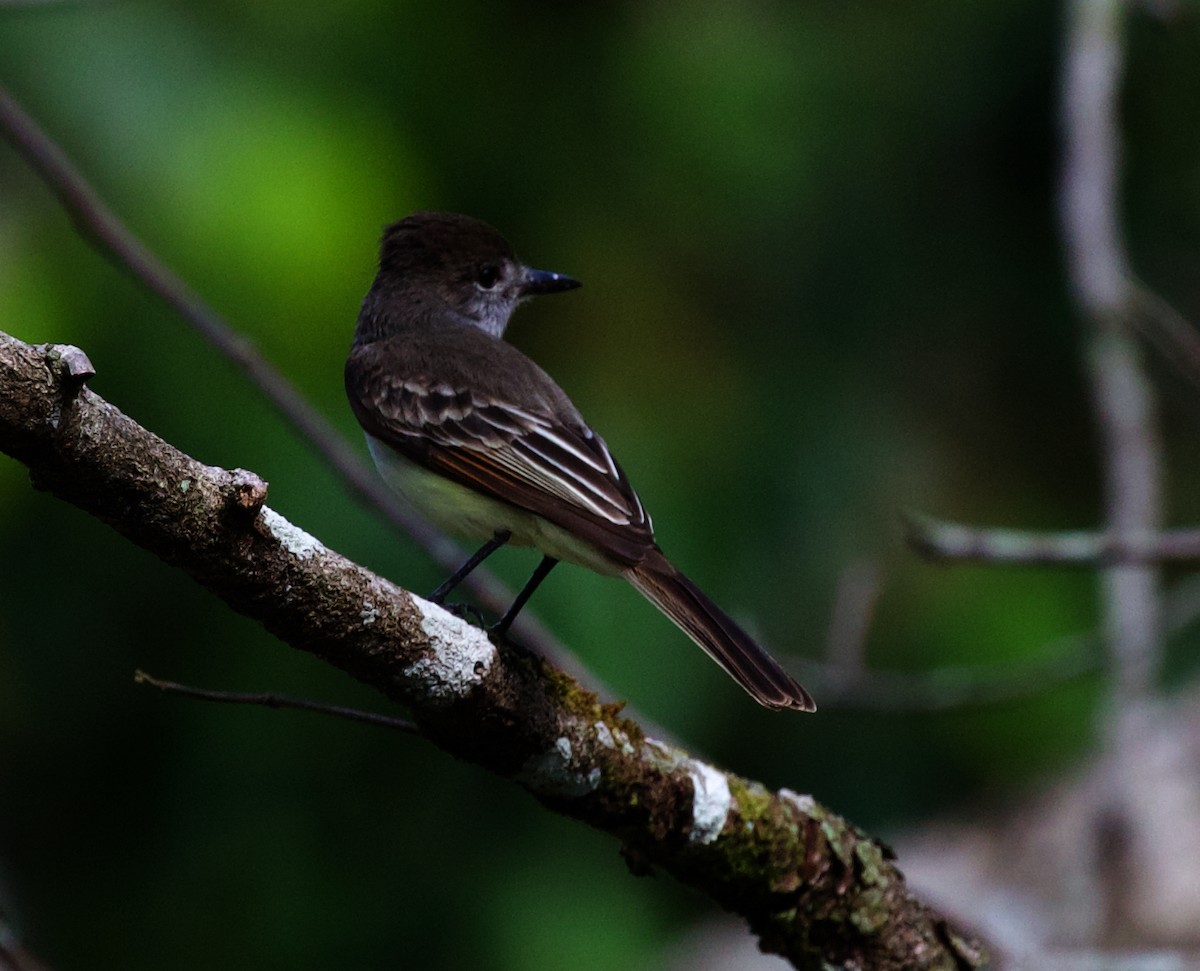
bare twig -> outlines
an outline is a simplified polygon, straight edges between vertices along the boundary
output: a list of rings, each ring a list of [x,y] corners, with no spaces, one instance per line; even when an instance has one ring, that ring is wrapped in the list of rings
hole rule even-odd
[[[1167,530],[1144,535],[1110,534],[1092,531],[1044,532],[975,527],[911,513],[906,518],[907,542],[930,560],[975,563],[1083,566],[1090,567],[1129,563],[1183,562],[1200,563],[1200,529]]]
[[[1165,299],[1140,282],[1133,290],[1132,324],[1150,346],[1156,349],[1162,359],[1194,383],[1200,384],[1200,331]]]
[[[1105,667],[1106,657],[1101,636],[1095,632],[1083,632],[1056,639],[1045,647],[1038,658],[1026,662],[986,667],[950,667],[912,673],[867,668],[865,664],[849,673],[844,665],[796,658],[789,661],[789,668],[821,695],[823,710],[837,709],[894,712],[928,712],[1013,703],[1039,696],[1069,682],[1096,675]],[[1164,637],[1173,637],[1197,622],[1200,617],[1200,575],[1180,578],[1163,596]]]
[[[857,710],[895,713],[934,712],[1017,703],[1044,694],[1072,681],[1095,675],[1102,668],[1103,656],[1094,635],[1080,634],[1056,642],[1048,647],[1043,658],[1020,664],[993,665],[986,667],[948,667],[917,673],[864,669],[851,675],[838,668],[823,663],[801,660],[795,664],[796,673],[820,692],[823,709]]]
[[[349,708],[265,693],[243,693],[201,689],[156,678],[138,669],[134,676],[135,683],[149,685],[166,693],[219,703],[244,704],[277,709],[288,709],[306,711],[387,728],[412,734],[419,734],[419,728],[410,720]]]

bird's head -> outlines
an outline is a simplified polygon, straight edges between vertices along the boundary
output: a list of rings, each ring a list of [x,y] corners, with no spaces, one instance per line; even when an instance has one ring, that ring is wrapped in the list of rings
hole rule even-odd
[[[536,294],[566,291],[580,286],[580,282],[561,274],[529,268],[518,260],[507,240],[495,228],[475,218],[451,213],[417,212],[386,228],[381,245],[379,277],[375,286],[387,285],[424,298],[433,297],[493,336],[501,337],[513,311],[521,301]]]

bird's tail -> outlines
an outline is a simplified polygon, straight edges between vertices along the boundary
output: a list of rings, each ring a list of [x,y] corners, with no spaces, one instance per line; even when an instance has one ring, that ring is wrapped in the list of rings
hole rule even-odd
[[[656,548],[640,562],[625,572],[626,579],[668,617],[711,657],[757,701],[768,708],[815,711],[815,704],[810,694],[726,614],[708,598]]]

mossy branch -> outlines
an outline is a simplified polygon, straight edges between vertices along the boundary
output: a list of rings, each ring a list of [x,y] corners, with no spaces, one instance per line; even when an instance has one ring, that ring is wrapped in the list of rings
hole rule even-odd
[[[409,707],[420,733],[440,748],[521,784],[549,808],[618,837],[630,862],[665,870],[747,919],[765,950],[783,955],[798,968],[947,969],[981,966],[980,953],[909,892],[887,849],[810,798],[730,775],[643,734],[638,725],[544,662],[498,648],[478,629],[333,552],[266,506],[267,485],[253,473],[205,466],[155,436],[85,387],[93,369],[78,349],[50,345],[32,346],[0,333],[0,449],[29,466],[33,483],[103,520],[296,648],[312,653]]]

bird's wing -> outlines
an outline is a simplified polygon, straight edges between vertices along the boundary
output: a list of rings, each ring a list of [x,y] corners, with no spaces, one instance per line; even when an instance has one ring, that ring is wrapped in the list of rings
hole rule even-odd
[[[490,497],[532,511],[585,540],[624,565],[640,561],[654,541],[651,521],[630,483],[602,439],[584,424],[556,420],[550,412],[518,407],[483,393],[417,379],[378,374],[366,395],[352,396],[363,428],[412,461]]]

